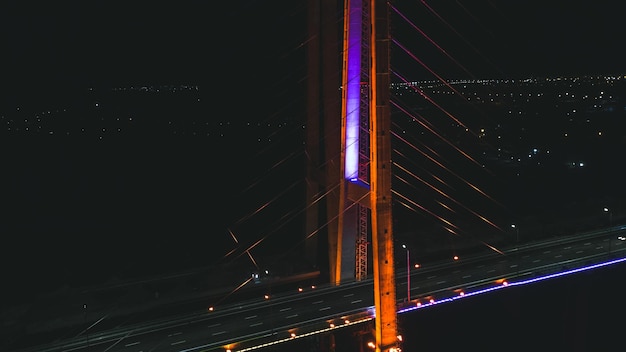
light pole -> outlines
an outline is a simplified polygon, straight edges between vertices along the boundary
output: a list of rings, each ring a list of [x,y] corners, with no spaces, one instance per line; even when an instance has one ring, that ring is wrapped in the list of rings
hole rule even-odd
[[[402,246],[406,251],[407,265],[407,301],[408,303],[411,299],[410,288],[410,252],[408,248],[404,243]]]
[[[605,207],[603,209],[604,212],[608,212],[609,216],[609,227],[613,226],[612,225],[612,212],[609,208]]]
[[[520,257],[519,250],[519,228],[515,225],[517,224],[511,224],[511,228],[515,230],[516,234],[515,259],[517,262],[516,266],[519,274],[519,255]]]
[[[604,207],[603,210],[605,212],[609,214],[609,229],[612,225],[612,212],[608,207]],[[612,234],[609,238],[608,251],[610,257],[611,251],[611,244],[613,235]]]
[[[519,229],[515,224],[511,224],[511,228],[515,229],[516,233],[516,244],[519,243]]]

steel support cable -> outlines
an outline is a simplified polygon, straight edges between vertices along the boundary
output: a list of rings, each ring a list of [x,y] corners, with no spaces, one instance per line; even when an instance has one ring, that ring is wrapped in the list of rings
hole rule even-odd
[[[471,77],[474,78],[474,75],[468,70],[459,62],[454,58],[442,47],[438,44],[429,36],[421,29],[395,7],[390,4],[390,8],[404,20],[408,24],[423,36],[427,40],[434,46],[454,63],[458,66]],[[392,41],[398,45],[398,42],[394,39]]]
[[[425,212],[439,220],[442,224],[442,228],[455,235],[461,235],[463,234],[452,229],[453,228],[459,231],[463,231],[458,226],[454,225],[451,221],[447,220],[440,216],[436,214],[432,211],[417,203],[399,193],[392,190],[392,193],[399,199],[394,201],[399,204],[417,213],[416,207],[417,208]],[[472,239],[476,241],[490,249],[500,254],[504,254],[504,252],[500,250],[496,247],[479,238],[464,230],[463,233]]]
[[[393,162],[393,165],[401,169],[410,176],[412,177],[444,197],[449,200],[460,206],[467,211],[479,219],[493,227],[503,233],[507,233],[503,229],[484,216],[479,214],[478,213],[449,195],[434,185],[433,185],[427,181],[411,172],[405,168],[401,166],[396,162]],[[415,187],[413,184],[407,181],[400,178],[403,182],[410,186]],[[400,177],[396,175],[396,177]]]
[[[234,259],[238,258],[247,251],[250,251],[272,235],[276,233],[276,232],[298,216],[307,210],[310,206],[314,206],[311,204],[302,209],[295,208],[290,211],[284,220],[277,226],[272,228],[272,230],[250,245],[241,253],[237,255]],[[318,231],[326,225],[322,225],[315,231]],[[283,254],[289,253],[292,250],[286,250]],[[307,239],[313,235],[309,234],[306,238]],[[298,243],[304,242],[303,240]]]
[[[471,43],[461,34],[447,21],[429,5],[424,0],[420,0],[423,5],[433,14],[445,25],[456,35],[477,54],[482,58],[490,65],[496,69],[499,73],[504,74],[504,72],[492,62],[479,50]]]

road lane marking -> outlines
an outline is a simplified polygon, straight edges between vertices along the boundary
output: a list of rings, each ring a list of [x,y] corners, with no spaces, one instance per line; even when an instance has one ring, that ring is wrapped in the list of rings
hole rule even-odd
[[[323,303],[323,300],[319,300],[321,301],[316,301],[312,302],[312,304],[316,304]]]
[[[207,327],[211,328],[216,327],[221,325],[221,323],[217,323],[215,324],[210,325]]]
[[[291,307],[287,307],[289,308],[283,308],[278,311],[282,312],[287,311],[287,310],[291,310]]]
[[[137,342],[136,342],[125,344],[125,347],[128,347],[136,345],[140,343],[138,340]]]
[[[359,300],[352,301],[351,304],[354,304],[362,302],[363,301],[359,299]]]
[[[176,332],[178,333],[169,334],[168,337],[176,336],[182,334],[182,332]]]
[[[320,308],[319,311],[326,310],[328,310],[332,308],[330,307],[327,306],[327,307]]]
[[[299,315],[297,314],[292,314],[294,315],[290,315],[286,317],[287,319],[296,317]]]
[[[349,297],[355,295],[352,293],[348,294],[347,294],[342,297]]]
[[[169,345],[173,345],[172,346],[174,345],[181,344],[186,342],[186,340],[179,340],[181,341],[174,342]]]
[[[245,320],[249,319],[252,319],[257,317],[257,315],[251,315],[253,316],[248,316],[243,319],[247,319]]]
[[[253,327],[258,326],[264,324],[261,322],[260,322],[253,324],[249,325],[249,327]]]
[[[221,332],[216,332],[212,334],[213,336],[223,334],[227,332],[225,331],[219,331]]]

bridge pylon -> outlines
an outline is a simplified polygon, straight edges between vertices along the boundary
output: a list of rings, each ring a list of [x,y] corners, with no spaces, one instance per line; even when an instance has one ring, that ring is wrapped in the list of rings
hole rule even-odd
[[[326,207],[328,258],[328,270],[330,282],[339,285],[343,282],[365,279],[368,274],[368,247],[372,248],[372,257],[376,314],[376,351],[398,351],[397,315],[392,222],[390,104],[390,42],[388,5],[386,0],[343,0],[343,40],[340,85],[334,86],[340,80],[329,70],[336,66],[336,61],[324,54],[337,45],[336,37],[323,26],[325,15],[335,18],[329,11],[338,5],[335,1],[309,0],[309,28],[311,39],[309,54],[309,80],[307,140],[307,154],[309,158],[307,198],[310,204],[323,188],[326,193]],[[307,234],[317,230],[321,216],[317,207],[307,214]],[[337,90],[341,95],[337,101]]]

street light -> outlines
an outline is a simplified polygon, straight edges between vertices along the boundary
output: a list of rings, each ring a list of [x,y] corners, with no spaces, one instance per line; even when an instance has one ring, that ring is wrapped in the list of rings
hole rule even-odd
[[[407,301],[408,303],[411,299],[410,288],[410,252],[408,248],[404,243],[402,246],[406,251],[407,265]]]

